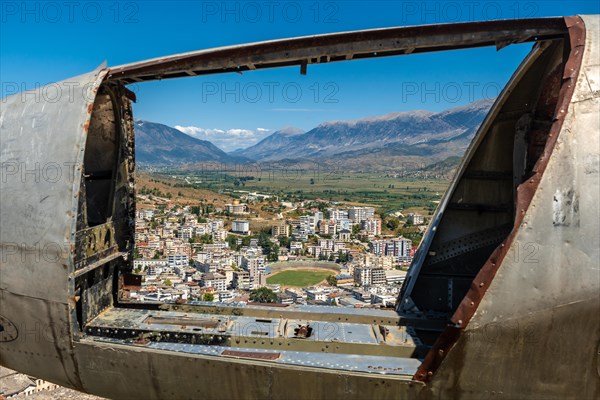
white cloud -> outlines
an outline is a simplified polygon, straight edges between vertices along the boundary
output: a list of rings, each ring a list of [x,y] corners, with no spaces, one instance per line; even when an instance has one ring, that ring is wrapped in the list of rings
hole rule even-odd
[[[176,125],[175,128],[188,135],[201,140],[208,140],[218,147],[225,151],[232,151],[236,149],[249,147],[257,143],[268,135],[271,130],[264,128],[258,128],[254,130],[239,128],[234,128],[226,130],[220,129],[210,129],[193,126],[182,126]]]

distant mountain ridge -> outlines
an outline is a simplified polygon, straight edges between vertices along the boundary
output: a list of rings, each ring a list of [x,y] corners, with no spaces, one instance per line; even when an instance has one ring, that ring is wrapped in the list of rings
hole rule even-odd
[[[377,157],[413,156],[418,157],[433,157],[437,160],[462,154],[494,101],[485,99],[463,106],[435,113],[421,110],[396,113],[347,121],[328,121],[305,133],[297,133],[293,135],[286,135],[276,132],[255,145],[243,150],[237,150],[234,154],[258,161],[275,161],[307,159],[328,159],[350,161],[366,161],[357,158],[366,158],[373,162],[377,162]]]
[[[251,162],[273,162],[283,164],[321,162],[334,163],[341,168],[359,170],[379,170],[397,168],[405,162],[416,162],[427,165],[462,156],[493,103],[493,99],[485,99],[463,106],[436,112],[419,110],[393,113],[354,120],[325,122],[306,132],[298,128],[288,127],[277,131],[250,147],[226,153],[208,141],[197,139],[178,130],[162,124],[139,120],[135,121],[136,147],[136,160],[142,165],[177,165],[188,164],[186,168],[196,169],[200,163],[213,162],[228,164]]]
[[[238,149],[228,154],[235,156],[240,156],[252,159],[253,160],[261,160],[270,156],[280,148],[293,142],[294,138],[305,133],[303,130],[293,127],[288,127],[277,131],[265,138],[255,145],[244,149]],[[253,157],[247,157],[250,153]]]
[[[176,165],[189,163],[206,162],[234,163],[246,160],[233,156],[229,155],[210,142],[194,138],[174,128],[158,123],[140,120],[136,120],[134,124],[136,147],[136,162],[142,165]]]

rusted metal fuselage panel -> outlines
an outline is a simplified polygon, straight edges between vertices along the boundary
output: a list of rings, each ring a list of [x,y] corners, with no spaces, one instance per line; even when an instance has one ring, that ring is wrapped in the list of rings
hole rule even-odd
[[[19,94],[3,99],[0,111],[0,163],[2,170],[0,187],[0,315],[15,327],[15,336],[9,341],[0,339],[0,363],[10,368],[68,386],[81,387],[76,361],[74,357],[71,312],[74,308],[73,285],[68,275],[74,271],[74,253],[76,225],[80,195],[79,190],[84,151],[92,104],[99,86],[106,74],[106,70],[98,70],[54,84],[53,93],[58,90],[59,98],[48,98],[46,88]]]
[[[426,358],[415,378],[430,382],[433,392],[451,392],[457,397],[474,399],[495,394],[510,398],[597,398],[600,394],[600,378],[597,367],[600,338],[600,245],[598,231],[600,217],[597,200],[599,189],[599,114],[600,94],[589,82],[598,82],[599,44],[598,17],[566,18],[569,31],[568,54],[562,70],[558,95],[545,146],[527,179],[517,187],[514,229],[492,254],[473,281],[467,294],[452,317],[452,323],[440,337]]]

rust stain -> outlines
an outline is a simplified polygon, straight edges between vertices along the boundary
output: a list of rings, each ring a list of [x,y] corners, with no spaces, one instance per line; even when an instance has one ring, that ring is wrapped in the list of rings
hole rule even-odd
[[[510,234],[491,255],[474,279],[467,294],[458,307],[449,324],[435,342],[415,374],[413,379],[427,383],[431,381],[435,372],[439,367],[447,354],[462,335],[464,329],[474,314],[497,271],[515,238],[525,214],[537,189],[555,146],[571,100],[581,65],[584,51],[586,34],[584,22],[580,17],[565,17],[564,22],[568,29],[568,37],[570,45],[570,52],[563,71],[563,79],[554,113],[554,120],[550,128],[544,149],[540,157],[535,164],[533,170],[533,175],[517,188],[516,211],[514,226]]]
[[[221,354],[223,356],[228,357],[243,358],[247,359],[264,360],[276,360],[280,358],[280,353],[251,352],[243,351],[228,350],[224,350]]]

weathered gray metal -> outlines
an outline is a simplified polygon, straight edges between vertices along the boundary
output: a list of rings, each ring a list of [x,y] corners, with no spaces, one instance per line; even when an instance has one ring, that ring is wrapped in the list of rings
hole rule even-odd
[[[0,288],[0,314],[13,323],[18,335],[7,343],[0,332],[0,359],[4,365],[13,365],[24,371],[31,371],[50,380],[73,386],[80,386],[74,354],[71,330],[70,311],[73,289],[68,277],[73,268],[76,224],[79,205],[80,183],[86,136],[96,92],[107,71],[96,71],[28,92],[11,96],[2,101],[0,115],[0,160],[2,171],[0,186],[0,242],[1,249]]]
[[[94,72],[56,84],[62,95],[55,100],[49,87],[4,99],[0,113],[0,160],[2,168],[0,187],[0,363],[10,368],[91,393],[117,398],[359,398],[485,398],[493,394],[503,398],[598,398],[600,394],[600,275],[598,191],[599,187],[599,29],[598,16],[578,18],[493,22],[347,33],[200,52]],[[525,40],[540,41],[517,71],[478,132],[455,179],[438,210],[404,290],[400,316],[379,311],[352,316],[335,308],[214,307],[170,304],[159,313],[155,304],[144,305],[170,324],[155,324],[162,319],[117,319],[115,327],[101,324],[112,315],[122,315],[112,304],[131,309],[125,314],[144,315],[148,311],[134,308],[120,297],[126,291],[133,226],[133,140],[131,108],[124,82],[237,70],[235,63],[249,69],[351,58],[349,53],[375,56],[383,41],[386,55],[486,45],[501,46]],[[263,343],[224,346],[180,341],[156,342],[153,337],[133,330],[156,329],[158,335],[189,332],[185,326],[172,330],[174,322],[190,320],[179,313],[207,313],[226,321],[232,315],[277,319],[276,328],[288,333],[284,320],[318,327],[337,320],[346,332],[315,343],[325,350],[339,339],[353,341],[349,327],[359,324],[356,344],[368,336],[368,347],[402,332],[419,347],[429,350],[426,356],[417,351],[410,357],[363,356],[358,362],[355,355],[278,349],[293,338]],[[441,305],[417,297],[415,282],[438,282],[437,270],[448,276],[458,270],[464,293],[442,281],[462,297],[445,299]],[[528,136],[543,135],[543,149],[515,149],[525,140],[516,127],[522,113],[547,112],[551,107],[551,122]],[[515,188],[513,172],[504,183],[468,183],[487,166],[493,170],[530,168],[531,175]],[[452,254],[436,258],[434,250],[463,237],[473,241],[473,245],[458,245],[455,257],[481,261],[463,270],[451,263]],[[105,192],[100,180],[113,183],[107,190],[115,195],[112,208],[95,202],[89,191]],[[458,201],[457,195],[489,202],[474,211]],[[497,247],[480,237],[491,228],[499,235]],[[512,162],[513,154],[528,154],[535,166]],[[524,243],[537,245],[536,263],[526,257]],[[421,344],[418,329],[430,331],[435,343]],[[420,288],[441,296],[436,284]],[[97,154],[111,154],[108,164],[99,161]],[[397,324],[402,325],[388,336],[381,333]],[[504,235],[498,230],[508,223],[513,224]],[[511,209],[498,207],[508,198]],[[415,49],[407,48],[413,34]],[[286,57],[282,44],[292,49]],[[255,340],[248,334],[239,340]],[[442,332],[436,328],[449,322]]]

